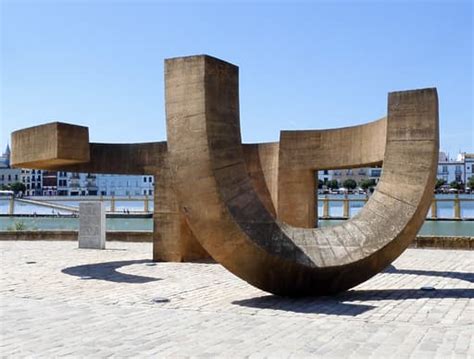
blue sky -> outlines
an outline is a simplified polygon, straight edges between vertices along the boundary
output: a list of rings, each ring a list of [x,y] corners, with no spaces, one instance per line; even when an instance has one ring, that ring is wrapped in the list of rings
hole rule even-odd
[[[243,2],[225,3],[221,2],[103,1],[16,1],[2,0],[1,5],[1,92],[0,143],[3,149],[12,130],[52,121],[61,121],[89,126],[91,140],[98,142],[145,142],[165,139],[164,87],[163,68],[164,58],[206,53],[240,66],[240,101],[242,132],[244,142],[262,142],[278,140],[281,129],[312,129],[348,126],[377,119],[386,113],[387,93],[391,91],[437,86],[440,100],[441,146],[453,156],[460,150],[474,153],[473,78],[473,7],[471,1],[421,1]]]

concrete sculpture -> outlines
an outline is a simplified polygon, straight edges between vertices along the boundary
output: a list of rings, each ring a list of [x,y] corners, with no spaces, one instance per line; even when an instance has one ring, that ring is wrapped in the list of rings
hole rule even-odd
[[[238,67],[209,56],[194,56],[165,60],[167,142],[121,145],[88,143],[87,128],[59,123],[48,124],[14,132],[12,140],[12,161],[14,165],[24,167],[103,173],[155,174],[154,260],[180,261],[200,259],[210,255],[229,270],[256,287],[280,295],[332,294],[353,287],[381,271],[404,251],[420,229],[430,205],[434,186],[439,143],[438,104],[436,88],[389,93],[387,117],[365,125],[331,130],[303,131],[281,131],[280,142],[259,144],[241,144],[238,91]],[[317,219],[314,171],[335,168],[354,168],[383,163],[383,173],[375,191],[363,209],[351,219],[338,226],[313,229]]]

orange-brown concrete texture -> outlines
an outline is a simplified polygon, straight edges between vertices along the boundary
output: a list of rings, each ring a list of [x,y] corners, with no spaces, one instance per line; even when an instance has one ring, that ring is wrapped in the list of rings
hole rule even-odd
[[[45,125],[32,127],[18,131],[15,131],[12,135],[12,156],[11,161],[13,166],[28,168],[59,166],[83,162],[88,162],[90,158],[88,129],[85,127],[56,122]]]
[[[209,260],[209,256],[194,237],[179,209],[169,173],[166,142],[161,142],[130,144],[116,144],[88,143],[88,129],[85,127],[61,123],[52,123],[16,131],[12,135],[12,151],[13,165],[17,167],[77,172],[127,174],[149,174],[155,177],[155,193],[153,259],[157,261],[180,261]]]
[[[338,150],[347,154],[347,147],[356,149],[348,156],[338,160],[335,164],[350,167],[383,162],[383,174],[375,192],[361,212],[352,219],[339,226],[320,229],[296,228],[277,220],[266,202],[271,189],[262,190],[261,177],[255,187],[254,162],[250,170],[241,144],[238,97],[238,67],[205,55],[167,60],[166,65],[166,91],[168,148],[177,195],[192,230],[205,249],[218,261],[235,274],[263,290],[283,295],[329,294],[350,288],[373,276],[392,262],[410,244],[420,227],[429,207],[434,183],[438,145],[438,107],[436,89],[429,89],[390,93],[387,118],[364,126],[328,131],[316,136],[310,132],[307,137],[323,137],[348,145]],[[277,216],[281,218],[289,204],[280,198],[285,190],[279,185],[289,183],[304,193],[305,185],[299,184],[294,178],[285,182],[279,178],[291,162],[292,150],[285,152],[281,141],[279,148],[278,172]],[[297,151],[292,151],[304,168],[326,168],[323,159],[320,163]],[[338,157],[335,149],[328,149],[333,159]],[[374,151],[364,147],[364,138]],[[313,146],[320,149],[327,144]],[[403,188],[394,186],[402,182]],[[316,143],[308,138],[310,144]]]
[[[251,179],[254,188],[263,204],[270,213],[276,217],[276,210],[274,204],[276,201],[276,190],[278,170],[278,143],[268,143],[266,144],[247,144],[243,145],[243,152],[246,164],[248,174]],[[273,196],[271,192],[275,192]]]
[[[154,212],[153,253],[153,261],[181,262],[210,260],[209,255],[195,238],[188,225],[181,211],[174,189],[173,181],[167,156],[165,156],[155,171]]]
[[[279,147],[278,194],[278,207],[277,211],[279,219],[293,226],[309,228],[316,226],[318,217],[317,210],[317,196],[314,172],[318,170],[330,169],[353,168],[382,164],[384,155],[386,130],[386,118],[363,125],[331,130],[291,131],[281,131]]]

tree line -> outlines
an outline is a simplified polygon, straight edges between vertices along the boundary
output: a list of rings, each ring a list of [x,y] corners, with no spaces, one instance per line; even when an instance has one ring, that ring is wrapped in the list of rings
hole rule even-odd
[[[376,186],[376,182],[375,179],[364,179],[357,183],[357,181],[353,179],[349,178],[342,182],[342,187],[346,188],[350,190],[353,190],[359,187],[365,191]],[[335,190],[341,187],[341,184],[336,179],[324,181],[320,180],[318,182],[318,189],[322,189],[324,185],[325,186],[330,189]]]
[[[15,182],[8,185],[3,184],[1,185],[0,186],[0,190],[8,190],[12,191],[16,194],[18,194],[20,192],[24,193],[26,190],[26,185],[20,182]]]
[[[449,183],[449,187],[453,189],[460,190],[464,189],[464,184],[461,182],[453,181]],[[447,185],[447,181],[443,179],[439,178],[438,178],[435,185],[435,189],[438,190],[442,187]],[[471,176],[467,182],[467,187],[474,189],[474,176]]]
[[[364,179],[357,183],[356,180],[350,178],[345,180],[341,183],[335,179],[323,181],[319,179],[318,182],[318,189],[322,189],[324,185],[329,189],[333,190],[337,190],[341,187],[353,190],[359,187],[365,191],[369,190],[377,185],[375,179]],[[453,181],[449,183],[449,187],[453,189],[460,190],[464,189],[464,184],[461,182]],[[435,189],[438,190],[443,186],[447,185],[447,181],[443,179],[438,178],[436,182]],[[469,178],[467,183],[467,187],[474,189],[474,176]]]

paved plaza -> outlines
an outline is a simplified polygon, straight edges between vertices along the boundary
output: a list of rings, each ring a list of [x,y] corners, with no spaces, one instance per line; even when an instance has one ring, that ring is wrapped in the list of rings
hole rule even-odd
[[[134,243],[108,242],[106,251],[78,249],[76,242],[24,242],[2,241],[1,246],[1,324],[0,353],[2,357],[211,357],[259,357],[398,358],[459,358],[474,357],[474,251],[409,249],[386,271],[348,292],[332,297],[292,299],[273,296],[249,285],[231,274],[218,264],[198,263],[151,263],[151,243]],[[419,290],[423,287],[432,287],[436,290]]]

